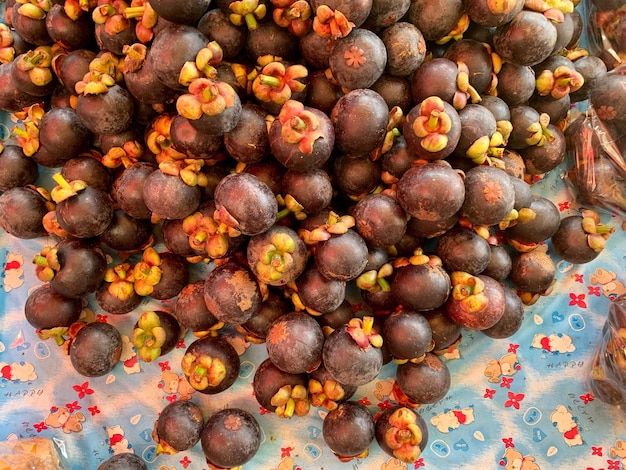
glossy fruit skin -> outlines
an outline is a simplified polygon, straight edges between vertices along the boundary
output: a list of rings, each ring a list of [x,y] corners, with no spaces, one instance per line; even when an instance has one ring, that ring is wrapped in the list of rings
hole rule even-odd
[[[355,28],[347,37],[336,40],[329,58],[329,65],[333,76],[340,85],[351,90],[369,88],[383,73],[387,60],[387,52],[382,40],[374,32],[361,28]]]
[[[356,203],[353,213],[356,230],[365,241],[368,247],[373,249],[386,247],[394,245],[401,240],[406,231],[407,221],[406,213],[394,198],[385,194],[369,194]]]
[[[464,271],[474,275],[479,274],[487,267],[491,256],[491,251],[488,242],[473,231],[469,229],[459,227],[449,230],[438,238],[436,253],[441,259],[445,268],[449,271]]]
[[[451,297],[446,304],[447,312],[451,319],[463,327],[472,330],[482,330],[493,326],[500,320],[504,313],[505,309],[505,300],[504,289],[501,284],[488,276],[482,275],[477,276],[484,284],[484,293],[487,298],[486,304],[480,308],[473,311],[467,309],[462,303]]]
[[[261,429],[257,421],[252,414],[244,410],[235,408],[226,408],[210,416],[207,421],[201,435],[201,441],[202,449],[208,462],[219,467],[229,468],[241,466],[252,459],[259,449],[261,442]]]
[[[368,449],[375,436],[375,428],[374,419],[370,411],[364,405],[359,402],[353,401],[347,401],[342,403],[334,410],[329,412],[324,419],[322,431],[324,441],[335,454],[340,457],[354,457],[360,455]]]
[[[260,289],[255,277],[249,269],[234,262],[229,262],[215,268],[205,279],[204,298],[208,309],[217,319],[226,323],[235,324],[242,323],[253,317],[258,311],[261,301]]]
[[[25,155],[21,147],[14,145],[6,145],[0,155],[0,191],[6,191],[14,187],[27,185],[35,182],[38,175],[38,166],[35,161]]]
[[[442,267],[429,264],[424,264],[412,265],[410,264],[397,269],[391,284],[391,290],[393,295],[400,304],[407,308],[419,311],[427,311],[438,307],[444,304],[448,298],[451,289],[450,278],[446,270]]]
[[[109,287],[110,283],[103,281],[97,289],[95,293],[95,298],[99,307],[106,312],[113,315],[122,315],[131,312],[140,305],[143,300],[142,297],[135,293],[128,299],[120,299],[112,295],[109,291]]]
[[[431,353],[427,353],[424,360],[418,363],[407,362],[398,366],[396,377],[398,385],[403,393],[413,402],[419,404],[430,404],[439,402],[447,393],[451,385],[450,371],[444,362],[437,356]]]
[[[322,356],[323,363],[330,374],[340,383],[359,386],[370,382],[375,379],[382,367],[383,363],[383,357],[381,349],[370,345],[364,349],[359,346],[350,335],[345,326],[335,330],[327,337],[323,347]]]
[[[68,327],[79,319],[82,308],[82,303],[80,299],[76,299],[68,298],[60,294],[51,288],[49,284],[43,284],[30,292],[24,306],[24,314],[27,321],[30,325],[39,330],[45,330],[57,327]]]
[[[524,319],[524,306],[520,298],[515,290],[506,286],[504,287],[505,301],[504,313],[498,322],[489,328],[481,330],[481,332],[491,338],[498,339],[508,338],[518,331],[521,327]]]
[[[283,371],[274,365],[268,357],[256,369],[253,380],[253,385],[254,397],[261,406],[271,412],[276,411],[277,407],[272,404],[272,397],[278,392],[280,388],[286,385],[307,387],[308,379],[307,374],[293,374]]]
[[[206,306],[204,299],[204,294],[205,284],[204,280],[199,280],[188,284],[180,291],[176,300],[173,313],[181,327],[188,329],[195,332],[203,332],[208,330],[217,324],[218,320],[213,316]]]
[[[551,238],[551,243],[557,255],[563,259],[573,264],[582,264],[587,263],[597,258],[601,251],[595,251],[589,246],[587,238],[588,234],[584,230],[582,226],[582,216],[578,215],[573,215],[562,218],[558,228]]]
[[[154,163],[148,162],[137,162],[126,168],[116,180],[114,184],[117,202],[122,210],[131,216],[140,219],[150,219],[152,211],[146,206],[143,191],[146,178],[158,168]]]
[[[321,274],[328,279],[337,281],[344,282],[354,279],[362,273],[367,263],[368,251],[367,245],[357,231],[349,229],[344,233],[333,237],[318,244],[315,251],[315,259],[316,265]]]
[[[513,185],[508,175],[502,170],[496,167],[478,166],[467,172],[464,181],[466,190],[465,197],[461,212],[473,225],[494,225],[505,219],[512,211],[515,201],[515,194]]]
[[[199,441],[204,425],[204,421],[202,412],[200,408],[192,402],[188,400],[177,400],[167,405],[160,413],[155,423],[153,432],[156,436],[160,445],[165,443],[175,451],[183,451],[191,448]]]
[[[321,326],[312,316],[304,312],[291,312],[280,316],[271,324],[268,330],[265,342],[268,356],[277,367],[286,372],[294,374],[299,374],[313,370],[320,364],[322,356],[322,349],[325,338]]]
[[[79,374],[88,377],[96,377],[105,375],[111,372],[120,359],[122,348],[122,340],[119,331],[113,326],[107,323],[99,322],[94,322],[85,325],[78,332],[70,344],[70,357],[72,365]]]
[[[100,247],[80,240],[71,238],[60,241],[56,246],[60,269],[49,283],[55,290],[66,297],[77,298],[84,297],[94,292],[103,280],[107,265],[105,254]]]
[[[95,134],[114,134],[119,133],[127,129],[130,125],[132,121],[134,109],[133,101],[129,92],[124,88],[119,85],[113,85],[106,93],[99,95],[79,95],[76,106],[76,111],[85,127]]]
[[[549,255],[540,249],[537,248],[529,252],[523,253],[519,253],[514,257],[511,272],[509,278],[515,286],[523,292],[538,293],[542,293],[551,287],[555,279],[556,271],[555,265]]]
[[[315,265],[310,263],[303,273],[296,279],[296,284],[300,299],[306,308],[314,311],[320,314],[330,313],[339,307],[345,298],[346,292],[346,283],[341,281],[331,280],[325,277]]]
[[[90,238],[99,236],[104,232],[112,221],[114,212],[112,203],[107,193],[101,189],[89,186],[74,195],[56,204],[56,215],[59,225],[67,232],[71,235],[78,238]]]
[[[383,344],[385,344],[390,354],[396,359],[417,359],[422,357],[432,346],[432,330],[426,317],[419,313],[407,310],[401,310],[391,314],[385,318],[381,333],[383,337]]]
[[[123,453],[114,455],[98,466],[98,470],[148,470],[147,464],[143,460],[142,458],[135,454],[129,453]]]
[[[182,219],[193,213],[199,206],[201,199],[201,189],[197,186],[190,186],[183,182],[179,177],[163,173],[161,170],[155,170],[145,178],[143,185],[143,197],[145,205],[151,212],[160,217],[166,219]]]
[[[150,297],[159,300],[165,300],[173,298],[180,293],[183,288],[189,281],[189,266],[184,257],[165,251],[160,253],[160,263],[159,267],[162,271],[160,281],[154,286]]]
[[[525,222],[519,221],[504,232],[508,238],[524,243],[540,243],[552,237],[558,229],[560,222],[560,212],[555,204],[548,199],[538,195],[532,195],[528,208],[534,211],[535,215],[534,219]]]
[[[43,226],[42,219],[48,211],[45,200],[38,192],[31,188],[23,186],[17,186],[4,191],[0,196],[0,227],[12,236],[22,239],[34,239],[42,236],[46,234],[46,230]]]

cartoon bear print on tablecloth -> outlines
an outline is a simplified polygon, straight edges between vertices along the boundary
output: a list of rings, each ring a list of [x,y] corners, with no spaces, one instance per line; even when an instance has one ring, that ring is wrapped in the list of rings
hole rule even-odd
[[[622,281],[618,280],[615,272],[606,270],[598,267],[589,277],[592,285],[600,285],[603,295],[609,299],[613,300],[626,292],[626,286]]]
[[[120,358],[120,361],[123,365],[123,369],[126,374],[130,374],[139,373],[141,369],[137,356],[137,353],[129,337],[125,335],[122,335],[122,350]]]
[[[123,453],[135,453],[131,446],[129,442],[125,437],[125,433],[123,429],[118,425],[113,425],[115,426],[106,427],[106,431],[108,438],[108,442],[112,452],[115,455]]]
[[[16,382],[29,382],[38,378],[33,364],[29,362],[21,362],[14,362],[10,364],[4,362],[0,362],[0,378]]]
[[[612,459],[619,458],[621,462],[621,468],[626,468],[626,440],[617,439],[614,445],[609,448],[609,454]]]
[[[44,421],[47,426],[54,428],[58,428],[62,429],[64,433],[68,434],[72,432],[80,432],[83,428],[81,423],[85,421],[85,417],[79,410],[75,413],[70,412],[67,407],[55,407],[57,406],[51,408],[49,413]]]
[[[550,418],[553,425],[559,432],[563,434],[563,438],[566,444],[571,447],[574,446],[582,445],[583,441],[577,421],[573,416],[566,406],[561,404],[551,413]]]
[[[509,377],[514,375],[522,368],[518,360],[517,356],[513,351],[502,356],[499,360],[491,359],[488,363],[484,371],[484,375],[487,377],[489,382],[494,383],[499,383],[502,376],[506,376]]]
[[[563,354],[574,352],[576,348],[570,336],[563,333],[554,333],[547,335],[540,333],[535,335],[530,346],[537,349],[542,349],[548,352]]]
[[[474,409],[470,407],[459,409],[455,409],[447,410],[434,416],[430,419],[430,423],[443,433],[448,433],[453,430],[457,429],[462,425],[467,425],[474,422]]]
[[[533,456],[528,455],[524,456],[520,451],[513,447],[508,447],[505,451],[503,456],[500,461],[500,465],[506,470],[541,470],[539,466],[537,465]]]
[[[161,379],[158,385],[158,387],[162,389],[165,394],[179,394],[179,399],[186,400],[191,398],[191,394],[196,391],[189,383],[185,376],[180,376],[166,367],[161,374]]]
[[[23,263],[23,255],[8,252],[6,256],[6,260],[3,264],[3,268],[0,277],[2,278],[4,291],[8,293],[12,290],[21,287],[24,282],[24,270],[22,269]]]

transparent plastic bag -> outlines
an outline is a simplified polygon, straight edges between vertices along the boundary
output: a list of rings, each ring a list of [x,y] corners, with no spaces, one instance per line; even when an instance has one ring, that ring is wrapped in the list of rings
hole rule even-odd
[[[577,197],[577,201],[582,205],[588,208],[597,208],[616,213],[623,217],[626,216],[626,161],[619,146],[626,144],[626,139],[618,135],[616,129],[599,118],[596,111],[590,107],[573,121],[566,130],[568,179]],[[620,138],[625,141],[619,143]]]
[[[592,358],[591,366],[589,369],[588,384],[595,397],[606,403],[622,407],[626,404],[626,294],[623,294],[610,304],[607,319],[603,328],[599,345]]]
[[[55,446],[51,440],[39,437],[35,437],[0,441],[0,470],[63,470],[60,459]]]
[[[626,63],[626,0],[587,0],[585,7],[587,14],[587,33],[590,53],[599,57],[605,62],[609,70],[621,64]]]

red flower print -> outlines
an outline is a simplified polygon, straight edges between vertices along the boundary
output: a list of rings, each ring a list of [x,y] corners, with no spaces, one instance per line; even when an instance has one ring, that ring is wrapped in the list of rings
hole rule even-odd
[[[515,446],[513,442],[513,438],[502,438],[502,440],[505,446],[505,448],[514,448]]]
[[[281,459],[283,458],[290,457],[291,451],[294,449],[291,447],[285,447],[281,448]]]
[[[158,362],[158,364],[161,369],[161,371],[164,371],[171,370],[171,368],[168,361],[163,361],[165,362]]]
[[[611,460],[607,459],[607,466],[608,464],[607,470],[620,470],[621,466],[620,464],[621,460]]]
[[[107,321],[107,315],[99,314],[96,315],[96,320],[97,322],[106,323]]]
[[[599,296],[601,295],[600,288],[600,286],[587,286],[588,290],[588,295],[592,295]]]
[[[43,421],[39,423],[34,423],[33,425],[35,429],[38,433],[42,431],[43,430],[48,429],[48,426]]]
[[[384,410],[392,407],[392,404],[390,404],[388,399],[387,399],[382,402],[379,402],[377,406],[382,410]]]
[[[100,411],[97,406],[92,406],[94,407],[88,407],[88,410],[92,416],[93,416],[100,413]]]
[[[270,414],[271,412],[265,408],[261,406],[260,409],[260,413],[261,415]]]
[[[175,395],[170,395],[166,396],[166,399],[171,403],[176,401],[177,400],[177,396],[174,394]]]
[[[592,450],[592,454],[590,455],[602,456],[603,454],[603,449],[602,447],[598,447],[592,446],[591,448]]]
[[[510,384],[512,383],[514,379],[511,377],[502,376],[501,379],[500,387],[503,388],[503,387],[510,388]]]
[[[75,401],[71,403],[66,403],[66,405],[65,405],[69,412],[72,413],[77,410],[80,410],[81,408],[77,401]]]
[[[568,201],[564,201],[557,204],[560,211],[568,210],[570,207],[570,202]]]
[[[414,463],[414,469],[418,469],[418,468],[426,466],[425,465],[425,464],[422,457],[419,457]]]
[[[585,294],[580,294],[576,295],[575,293],[570,293],[569,295],[570,299],[569,303],[570,307],[575,305],[582,308],[586,308],[587,306],[585,300]]]
[[[185,343],[184,338],[181,338],[178,342],[176,346],[177,349],[182,349],[186,348],[186,344]]]
[[[366,397],[364,397],[360,399],[357,401],[364,405],[368,406],[372,404],[371,403],[370,400]]]
[[[184,456],[183,459],[182,459],[179,461],[183,467],[184,468],[186,469],[189,465],[191,463],[191,459],[190,461],[187,456]]]
[[[355,303],[353,304],[352,305],[352,309],[353,313],[357,313],[362,310],[363,306],[363,304],[361,303]]]
[[[520,345],[518,344],[513,343],[509,343],[508,352],[511,353],[516,353]]]
[[[484,398],[493,399],[494,393],[495,395],[496,390],[490,389],[485,389]]]
[[[590,393],[588,393],[584,395],[580,395],[580,399],[585,403],[583,404],[587,404],[595,399],[593,397]]]
[[[583,274],[574,274],[574,281],[579,283],[583,283],[584,278]]]
[[[94,393],[94,390],[89,388],[89,382],[84,382],[83,384],[79,385],[75,385],[74,384],[73,389],[78,392],[78,398],[81,399],[85,397],[85,395],[90,395]]]
[[[514,394],[516,393],[510,391],[508,394],[509,399],[504,403],[505,407],[509,407],[513,406],[516,410],[520,408],[520,404],[519,402],[523,400],[525,395],[521,393],[517,394]]]

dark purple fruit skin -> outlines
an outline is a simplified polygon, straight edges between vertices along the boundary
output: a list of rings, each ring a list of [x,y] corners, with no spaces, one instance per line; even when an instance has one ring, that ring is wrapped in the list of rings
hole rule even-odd
[[[582,216],[578,215],[571,215],[562,219],[558,228],[551,238],[552,247],[557,255],[563,259],[573,264],[582,264],[587,263],[595,259],[600,253],[600,251],[596,251],[591,248],[588,243],[587,235],[582,226]]]
[[[179,294],[183,287],[187,285],[189,281],[189,266],[184,257],[168,252],[159,253],[162,262],[159,266],[162,272],[160,281],[154,286],[150,297],[159,300],[165,300],[170,299]]]
[[[463,14],[464,10],[462,0],[452,0],[447,2],[429,1],[412,2],[407,15],[408,21],[414,24],[422,33],[427,40],[435,41],[440,39],[449,33]]]
[[[112,295],[108,290],[110,283],[106,282],[102,282],[100,286],[97,289],[95,295],[96,301],[99,307],[109,314],[118,315],[129,313],[140,305],[142,301],[142,297],[135,293],[128,299],[123,300],[119,299]]]
[[[42,236],[46,234],[46,230],[43,226],[42,219],[48,211],[45,200],[38,192],[31,188],[23,186],[18,186],[7,190],[0,195],[0,227],[12,236],[22,239],[34,239]]]
[[[298,294],[304,306],[320,314],[323,314],[331,312],[338,308],[345,299],[346,287],[345,282],[327,279],[312,263],[296,280],[296,285],[298,290]]]
[[[201,200],[201,191],[199,186],[190,186],[185,183],[177,176],[169,175],[164,173],[160,170],[155,170],[150,175],[145,178],[143,186],[143,198],[147,208],[153,213],[158,216],[165,219],[182,219],[193,213],[199,205]]]
[[[39,330],[45,330],[57,327],[69,327],[79,319],[82,308],[82,304],[81,299],[76,299],[68,298],[60,294],[50,287],[48,283],[38,287],[29,294],[24,306],[24,311],[25,317],[30,325]]]
[[[401,310],[391,314],[385,318],[381,333],[383,337],[383,341],[391,355],[397,359],[416,359],[421,357],[432,347],[432,330],[426,317],[419,313],[406,310]]]
[[[495,167],[483,166],[477,166],[467,172],[464,181],[466,190],[465,197],[461,212],[474,225],[495,225],[507,217],[513,209],[515,201],[515,193],[513,185],[507,173]]]
[[[557,38],[557,32],[554,26],[542,13],[526,10],[522,10],[509,22],[498,27],[494,33],[493,44],[496,52],[506,61],[514,64],[531,66],[539,63],[546,59],[552,52],[556,44]]]
[[[109,169],[105,166],[97,159],[90,156],[76,156],[66,161],[61,169],[61,174],[67,181],[80,180],[84,181],[87,185],[109,192],[112,186],[112,177]]]
[[[237,324],[247,321],[258,312],[261,301],[260,287],[249,269],[234,262],[229,262],[215,268],[206,278],[205,283],[204,297],[208,310],[219,320],[229,324]]]
[[[76,106],[76,112],[81,119],[85,127],[95,134],[114,134],[119,133],[127,129],[130,125],[132,121],[134,109],[133,101],[129,92],[124,88],[118,85],[113,85],[107,92],[101,95],[79,95]]]
[[[308,383],[308,378],[306,374],[292,374],[281,370],[273,364],[271,360],[267,358],[258,366],[253,379],[253,389],[255,398],[261,406],[271,412],[275,411],[277,407],[271,404],[271,400],[281,387],[288,385],[294,386],[301,385],[306,388]]]
[[[510,272],[512,264],[511,256],[505,248],[499,245],[490,245],[490,258],[486,268],[482,272],[482,274],[489,276],[502,283],[508,276]]]
[[[533,195],[530,203],[527,207],[534,211],[536,215],[534,219],[526,222],[518,222],[510,228],[506,229],[505,233],[509,239],[513,239],[522,243],[539,243],[547,240],[554,235],[558,228],[560,223],[560,213],[556,205],[548,199],[538,195]]]
[[[434,351],[439,351],[444,350],[460,339],[462,331],[462,327],[454,322],[452,320],[449,316],[444,305],[444,306],[438,308],[424,313],[431,327],[433,342],[434,340]]]
[[[231,157],[240,162],[249,164],[261,161],[270,154],[270,147],[267,129],[267,124],[265,119],[267,114],[259,105],[252,103],[243,103],[242,109],[238,124],[230,131],[223,136],[224,145]]]
[[[18,112],[40,101],[40,97],[37,97],[24,92],[16,86],[12,77],[11,69],[14,67],[13,62],[0,64],[0,109],[8,113]]]
[[[419,158],[429,161],[434,161],[443,159],[451,155],[459,142],[462,130],[461,121],[458,113],[453,106],[444,100],[443,103],[444,111],[449,117],[451,121],[451,127],[449,131],[446,135],[447,139],[447,143],[443,149],[436,151],[430,151],[423,148],[421,144],[423,139],[417,136],[413,130],[413,124],[420,115],[420,109],[422,102],[417,103],[409,112],[406,117],[403,127],[403,133],[409,150]]]
[[[148,162],[137,162],[124,170],[114,183],[116,198],[120,208],[126,212],[130,216],[141,219],[149,219],[151,216],[151,210],[146,206],[143,194],[144,180],[158,168],[155,164]]]
[[[383,42],[378,35],[371,31],[355,27],[348,36],[336,40],[329,58],[329,66],[335,79],[339,85],[350,90],[361,89],[368,89],[384,72],[387,61],[387,51]],[[358,66],[351,65],[348,59],[350,52],[355,46],[365,59],[364,63]]]
[[[38,175],[38,165],[34,160],[26,156],[18,145],[6,145],[0,155],[0,191],[6,191],[12,188],[29,184],[34,183]]]
[[[213,316],[206,306],[204,299],[204,294],[205,284],[204,280],[198,280],[185,286],[180,292],[177,297],[173,313],[181,327],[188,329],[194,332],[203,332],[208,330],[217,324],[218,320]]]
[[[445,397],[450,387],[451,383],[450,371],[444,362],[437,356],[431,353],[427,353],[424,360],[418,363],[408,362],[399,365],[397,369],[396,376],[397,383],[403,393],[413,402],[419,404],[431,404],[436,403]]]
[[[344,282],[354,279],[362,273],[367,263],[368,253],[368,249],[367,245],[361,236],[355,230],[349,229],[344,233],[333,237],[325,241],[320,242],[316,247],[315,254],[315,259],[318,269],[323,276],[329,279],[337,281]]]
[[[391,288],[392,293],[398,302],[406,308],[420,311],[428,311],[443,305],[449,297],[451,287],[449,275],[443,267],[429,264],[409,265],[400,267],[396,270],[394,278],[392,279]]]
[[[138,455],[130,453],[115,454],[110,458],[101,464],[99,466],[97,470],[148,470],[146,463]]]
[[[323,363],[330,374],[339,382],[345,384],[359,386],[370,382],[376,378],[382,367],[383,363],[383,355],[381,349],[370,345],[365,349],[361,348],[354,340],[347,331],[345,326],[334,330],[327,338],[323,346],[322,357]]]
[[[120,209],[115,209],[112,218],[111,222],[100,237],[100,241],[112,249],[120,251],[131,251],[140,249],[143,245],[147,243],[152,233],[152,226],[148,219],[136,219],[129,216]]]
[[[364,239],[369,248],[384,248],[396,244],[406,232],[407,220],[406,213],[395,199],[385,194],[368,194],[356,204],[355,208],[352,214],[355,219],[355,227],[360,236]]]
[[[375,437],[382,450],[389,455],[393,457],[394,455],[394,450],[385,442],[386,440],[385,436],[388,430],[394,426],[389,423],[390,416],[398,410],[401,406],[397,405],[390,408],[385,409],[381,414],[376,417],[375,428]],[[428,442],[429,433],[427,424],[420,414],[417,413],[417,410],[406,408],[416,414],[417,419],[415,424],[419,427],[422,433],[422,439],[418,447],[423,451]]]
[[[336,400],[335,403],[340,403],[349,400],[357,391],[358,387],[354,385],[341,384],[335,380],[322,363],[319,367],[310,373],[309,376],[310,380],[314,380],[319,382],[323,386],[328,381],[332,381],[337,383],[343,390],[344,394],[343,398]]]
[[[248,172],[230,174],[222,179],[216,188],[214,197],[217,210],[224,209],[237,221],[237,228],[242,234],[252,236],[265,232],[274,224],[278,210],[277,203],[274,194],[268,186],[257,177]]]
[[[175,450],[180,452],[191,448],[200,440],[201,433],[204,426],[204,420],[202,412],[200,408],[189,400],[177,400],[167,405],[160,413],[155,423],[154,429],[159,443],[164,442]]]
[[[100,189],[88,186],[76,194],[56,204],[56,215],[59,225],[67,232],[71,235],[78,238],[88,238],[100,236],[107,229],[113,218],[113,206],[107,193]]]
[[[77,156],[88,147],[92,139],[92,135],[88,128],[84,125],[76,111],[72,108],[60,107],[56,107],[51,109],[45,113],[39,125],[39,136],[40,144],[49,151],[55,154],[58,159],[67,160]]]
[[[396,76],[408,76],[416,70],[425,59],[426,51],[426,44],[423,35],[416,26],[411,23],[404,21],[398,21],[381,30],[380,36],[387,50],[387,58],[386,71],[390,74]]]
[[[555,279],[556,269],[551,257],[539,248],[537,248],[529,252],[523,253],[518,253],[513,259],[512,268],[509,277],[514,286],[524,292],[537,293],[542,293],[551,287]]]
[[[497,27],[510,21],[524,7],[524,0],[517,0],[513,2],[507,2],[503,12],[499,13],[495,13],[489,8],[488,3],[478,0],[464,0],[463,4],[466,12],[472,21],[482,26],[489,27]]]
[[[491,255],[489,244],[486,240],[478,235],[475,231],[461,227],[457,227],[447,232],[439,237],[436,249],[436,254],[441,258],[443,265],[449,272],[454,271],[464,271],[473,275],[480,274],[488,265]]]
[[[314,214],[324,209],[330,205],[332,199],[333,189],[330,177],[326,171],[321,169],[315,169],[308,171],[303,171],[287,170],[284,174],[281,183],[283,195],[292,195],[303,207],[303,211],[309,214]]]
[[[338,457],[354,457],[360,455],[368,449],[375,436],[375,426],[373,416],[366,406],[357,401],[347,401],[342,403],[334,410],[329,412],[324,419],[322,432],[325,443]]]
[[[225,391],[233,385],[239,376],[240,366],[240,359],[234,347],[225,339],[219,336],[206,336],[192,342],[187,349],[185,355],[191,354],[197,357],[205,355],[220,360],[226,366],[226,375],[220,383],[214,386],[210,385],[206,388],[198,391],[204,394],[213,395]]]
[[[505,302],[504,313],[498,322],[490,327],[480,331],[484,334],[491,338],[498,339],[509,338],[521,328],[524,317],[524,305],[514,289],[504,286]]]
[[[270,326],[268,330],[265,343],[268,356],[276,366],[288,373],[298,374],[313,370],[320,364],[325,336],[320,325],[312,316],[304,312],[290,312],[277,318]]]
[[[261,442],[261,428],[253,415],[244,410],[233,408],[228,408],[217,412],[208,419],[201,435],[201,445],[207,461],[213,465],[226,468],[239,467],[252,459],[259,449]]]
[[[180,152],[184,153],[190,158],[196,158],[209,159],[215,156],[215,155],[220,148],[222,143],[222,138],[219,136],[208,135],[200,132],[192,126],[188,119],[182,116],[178,115],[172,121],[170,128],[170,134],[174,148]]]
[[[122,350],[122,340],[119,331],[113,326],[107,323],[99,322],[95,322],[84,325],[78,332],[71,343],[69,352],[72,365],[79,374],[88,377],[95,377],[102,376],[112,371],[116,364],[119,362]]]
[[[95,292],[99,285],[103,281],[107,265],[107,261],[104,253],[100,247],[83,241],[79,239],[65,239],[56,245],[60,269],[49,283],[56,291],[65,296],[73,298],[81,298]]]

